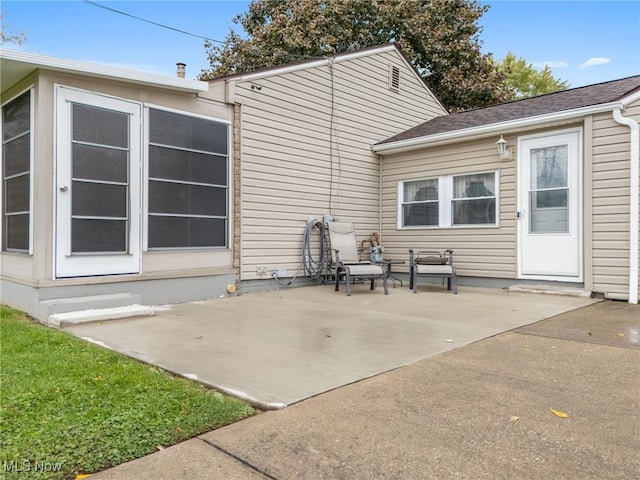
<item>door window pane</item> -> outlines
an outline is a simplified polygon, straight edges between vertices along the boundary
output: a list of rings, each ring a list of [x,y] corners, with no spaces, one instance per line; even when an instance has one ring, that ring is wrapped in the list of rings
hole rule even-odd
[[[80,104],[73,104],[72,111],[71,169],[73,178],[70,189],[72,222],[71,235],[71,249],[73,253],[126,252],[128,244],[129,204],[129,114]]]
[[[116,149],[80,144],[73,144],[72,148],[73,164],[73,177],[77,179],[94,180],[98,180],[127,183],[128,179],[128,154],[127,150]]]
[[[567,233],[569,229],[569,210],[568,199],[569,195],[568,182],[568,145],[559,145],[548,147],[531,149],[530,153],[531,159],[531,182],[529,196],[529,207],[531,213],[529,217],[529,233]]]
[[[2,166],[1,170],[3,186],[2,211],[3,236],[2,241],[2,250],[28,251],[30,238],[31,160],[31,92],[29,91],[2,107]]]
[[[102,217],[110,217],[127,218],[127,185],[121,185],[80,182],[74,181],[72,184],[72,215],[77,216]]]
[[[83,219],[73,218],[71,226],[72,232],[72,251],[75,253],[96,253],[98,252],[123,253],[127,251],[127,220]]]
[[[563,187],[568,187],[568,149],[567,145],[556,146],[534,149],[531,150],[531,163],[532,173],[531,177],[532,185],[532,189],[541,189]]]
[[[118,147],[123,148],[127,148],[129,143],[128,128],[128,114],[80,104],[73,104],[72,113],[73,111],[73,141]]]

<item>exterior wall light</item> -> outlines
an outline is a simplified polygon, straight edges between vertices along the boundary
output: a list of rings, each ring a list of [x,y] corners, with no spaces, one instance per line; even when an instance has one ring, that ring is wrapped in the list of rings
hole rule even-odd
[[[503,138],[502,134],[500,138],[496,143],[496,146],[501,159],[506,160],[510,158],[511,156],[510,152],[507,147],[507,141]]]

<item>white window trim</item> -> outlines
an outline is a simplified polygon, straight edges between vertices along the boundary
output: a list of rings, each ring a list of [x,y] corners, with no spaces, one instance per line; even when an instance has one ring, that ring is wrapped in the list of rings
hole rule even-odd
[[[0,219],[0,252],[4,254],[33,255],[34,233],[34,228],[35,174],[34,170],[35,164],[34,160],[35,134],[34,130],[35,124],[35,85],[30,85],[11,97],[6,101],[0,105],[0,111],[8,104],[24,94],[30,91],[30,119],[29,123],[30,135],[29,147],[30,151],[29,167],[30,171],[29,186],[30,190],[29,199],[29,244],[27,250],[2,250],[4,234],[3,228],[4,222],[4,218]],[[3,195],[4,177],[4,158],[0,163],[0,199],[4,199]],[[3,123],[0,118],[0,159],[3,155],[3,150],[2,146],[3,132],[2,127]],[[0,207],[0,215],[4,216],[4,209]]]
[[[454,229],[467,228],[496,228],[500,226],[499,208],[500,202],[500,172],[498,168],[493,170],[487,170],[435,176],[412,178],[398,181],[397,190],[397,228],[403,230],[426,229],[437,229],[450,228]],[[479,174],[493,173],[495,185],[495,214],[496,222],[493,224],[475,224],[453,225],[453,219],[452,203],[453,199],[453,178]],[[403,222],[404,184],[424,180],[438,179],[439,225],[424,225],[404,226]]]

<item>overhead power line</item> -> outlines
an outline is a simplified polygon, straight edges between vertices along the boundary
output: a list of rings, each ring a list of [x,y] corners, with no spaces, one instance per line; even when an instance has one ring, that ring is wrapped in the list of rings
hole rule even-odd
[[[140,17],[106,6],[90,0],[80,0],[83,2],[96,7],[100,8],[122,15],[141,21],[163,28],[187,35],[194,37],[203,39],[212,42],[223,44],[227,43],[227,42],[214,39],[189,32],[156,22]]]

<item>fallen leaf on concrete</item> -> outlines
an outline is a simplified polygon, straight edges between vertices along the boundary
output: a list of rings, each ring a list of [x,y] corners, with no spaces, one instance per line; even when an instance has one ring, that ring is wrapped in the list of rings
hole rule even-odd
[[[156,448],[159,452],[160,451],[164,450],[164,447],[160,445],[156,446]]]
[[[558,417],[563,418],[568,418],[568,414],[561,411],[556,410],[552,408],[550,408],[550,411],[555,415]]]
[[[455,341],[452,339],[448,339],[444,341],[447,343],[452,343]]]
[[[617,333],[617,336],[622,337],[626,336],[623,334],[625,333]]]
[[[509,421],[514,423],[519,421],[520,420],[518,416],[511,416]]]

